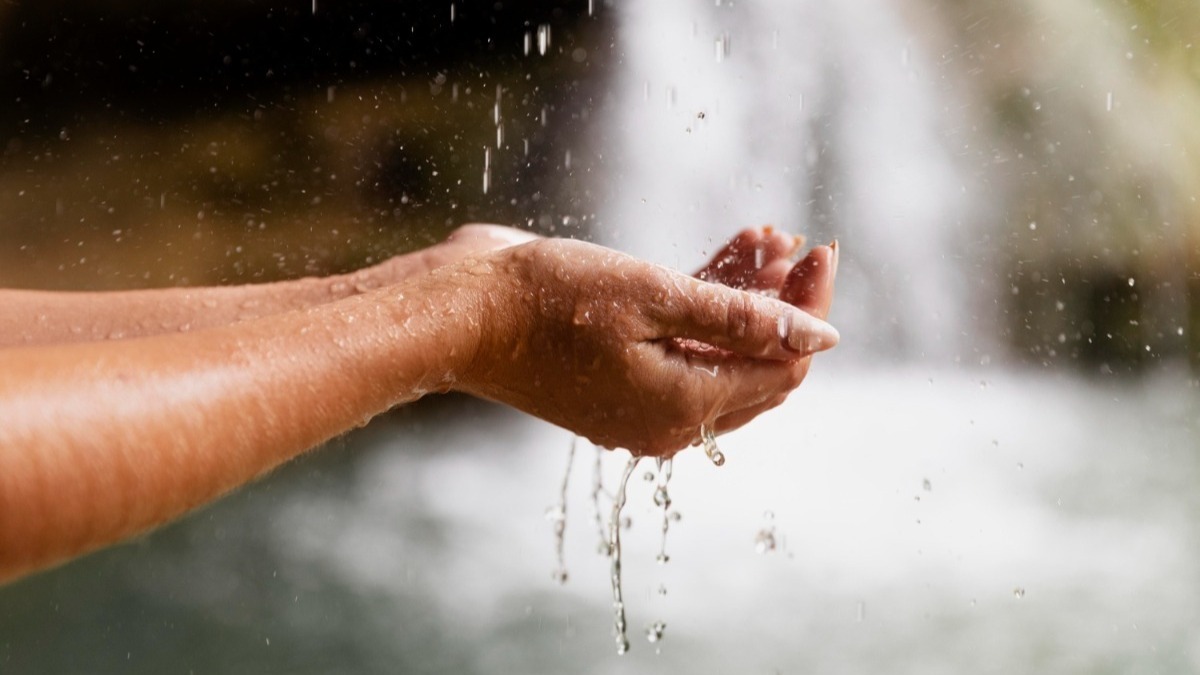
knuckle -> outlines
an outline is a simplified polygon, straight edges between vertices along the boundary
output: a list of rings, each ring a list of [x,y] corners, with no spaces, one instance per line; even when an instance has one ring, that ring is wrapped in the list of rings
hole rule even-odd
[[[729,335],[736,339],[745,338],[756,318],[756,307],[751,296],[744,293],[738,293],[726,303],[726,326]]]

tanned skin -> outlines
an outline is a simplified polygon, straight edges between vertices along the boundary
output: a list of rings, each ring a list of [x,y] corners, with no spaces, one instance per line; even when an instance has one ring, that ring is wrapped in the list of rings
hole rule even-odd
[[[0,289],[0,583],[55,564],[162,524],[259,476],[291,458],[392,408],[432,392],[457,391],[496,400],[565,427],[605,447],[624,447],[637,454],[668,456],[693,443],[703,422],[728,432],[781,402],[806,374],[813,354],[836,345],[838,333],[826,323],[837,265],[836,247],[818,246],[793,265],[799,240],[767,228],[745,230],[724,247],[696,279],[584,242],[536,238],[498,226],[468,226],[438,245],[350,275],[252,286],[97,293],[53,293]]]

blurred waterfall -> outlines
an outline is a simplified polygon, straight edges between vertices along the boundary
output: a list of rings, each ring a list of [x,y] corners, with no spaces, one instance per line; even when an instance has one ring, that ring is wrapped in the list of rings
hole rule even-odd
[[[880,0],[828,3],[774,0],[752,3],[667,1],[624,5],[618,30],[623,63],[618,70],[610,135],[618,146],[608,159],[613,181],[599,234],[607,244],[676,268],[693,269],[726,237],[741,227],[768,223],[808,236],[811,245],[839,237],[844,248],[834,320],[844,335],[843,353],[941,359],[960,356],[966,342],[978,346],[967,325],[970,284],[962,278],[972,261],[963,260],[954,230],[964,217],[966,186],[946,143],[945,92],[936,92],[928,63],[890,3]]]

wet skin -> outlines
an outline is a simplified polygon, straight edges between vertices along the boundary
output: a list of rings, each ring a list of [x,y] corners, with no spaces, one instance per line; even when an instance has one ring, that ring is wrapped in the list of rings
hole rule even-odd
[[[108,294],[47,294],[0,290],[0,362],[0,580],[15,577],[158,525],[393,407],[434,391],[457,390],[501,401],[561,425],[607,447],[625,447],[638,454],[669,455],[694,442],[701,423],[714,422],[718,430],[734,429],[781,401],[806,375],[812,354],[837,344],[837,332],[822,321],[832,297],[837,250],[819,246],[793,266],[794,238],[765,229],[740,233],[702,273],[707,283],[589,243],[530,238],[505,228],[476,228],[458,232],[448,243],[345,277],[232,289],[179,289]],[[103,319],[117,339],[97,340],[73,328]],[[737,288],[778,291],[778,300]]]

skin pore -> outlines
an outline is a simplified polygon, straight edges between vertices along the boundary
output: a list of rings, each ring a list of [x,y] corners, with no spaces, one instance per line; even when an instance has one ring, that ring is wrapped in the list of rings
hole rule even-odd
[[[813,354],[836,345],[838,334],[822,320],[829,310],[837,261],[836,248],[817,246],[798,264],[790,262],[799,242],[769,228],[746,230],[733,239],[695,279],[583,241],[537,239],[507,228],[471,225],[439,245],[347,276],[244,287],[85,294],[0,290],[0,581],[11,579],[159,525],[388,410],[430,392],[455,390],[503,402],[574,431],[599,444],[643,454],[670,455],[695,441],[700,424],[713,422],[719,432],[736,428],[783,400],[804,378]]]

